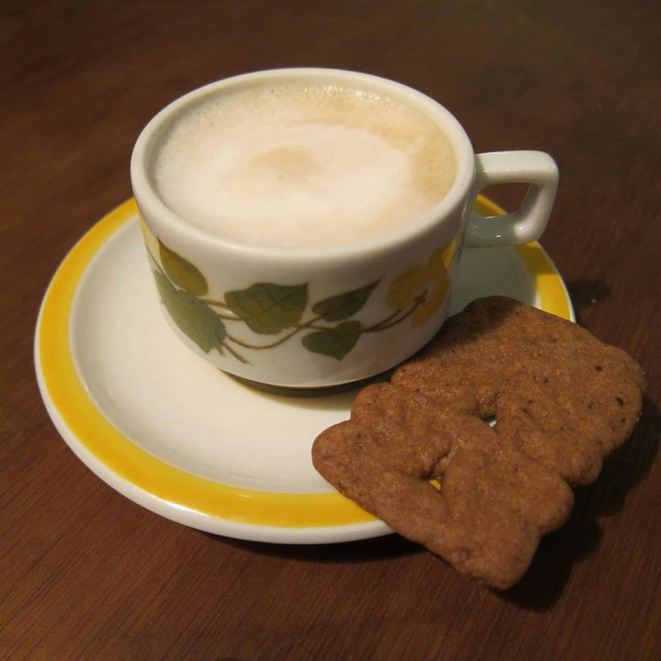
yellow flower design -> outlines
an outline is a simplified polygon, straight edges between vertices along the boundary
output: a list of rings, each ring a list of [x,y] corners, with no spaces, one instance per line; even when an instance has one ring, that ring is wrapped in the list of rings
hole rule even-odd
[[[386,301],[389,306],[400,311],[413,306],[411,317],[411,322],[414,327],[418,327],[424,324],[434,316],[442,306],[448,286],[448,277],[447,270],[453,259],[456,248],[456,239],[447,245],[434,251],[429,257],[424,266],[415,265],[396,278],[391,284]]]
[[[410,268],[404,273],[394,280],[390,286],[387,298],[387,304],[391,307],[398,310],[407,308],[414,303],[416,297],[424,293],[429,282],[429,273],[427,269],[417,265]]]

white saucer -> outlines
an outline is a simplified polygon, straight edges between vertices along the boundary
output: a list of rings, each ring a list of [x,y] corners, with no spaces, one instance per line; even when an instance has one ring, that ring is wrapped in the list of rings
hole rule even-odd
[[[355,390],[333,395],[312,397],[267,394],[221,372],[193,354],[175,337],[160,313],[145,254],[134,200],[130,200],[101,220],[74,247],[55,274],[43,302],[36,331],[35,358],[39,386],[49,414],[64,439],[83,462],[112,487],[135,502],[174,521],[206,531],[237,538],[282,543],[330,543],[386,535],[391,529],[339,494],[317,474],[310,461],[310,447],[317,434],[330,425],[347,418]],[[496,293],[511,296],[573,320],[570,298],[556,269],[538,243],[520,247],[467,251],[462,258],[461,287],[453,299],[452,310],[457,311],[473,298]],[[486,215],[500,212],[496,206],[481,199],[477,209]]]

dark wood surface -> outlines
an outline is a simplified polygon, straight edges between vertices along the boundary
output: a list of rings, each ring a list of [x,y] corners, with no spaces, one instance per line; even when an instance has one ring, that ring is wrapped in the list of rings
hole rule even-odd
[[[657,6],[648,0],[570,2],[565,0],[440,1],[208,2],[4,1],[0,10],[0,84],[2,91],[0,214],[1,305],[0,502],[0,659],[197,659],[246,661],[256,659],[660,659],[661,653],[661,469],[658,457],[661,387],[661,258],[660,21]],[[362,70],[402,81],[435,97],[462,120],[478,151],[527,148],[549,151],[558,161],[562,176],[555,211],[543,242],[565,277],[582,323],[600,338],[624,348],[644,366],[649,383],[642,417],[631,440],[607,462],[598,483],[578,490],[575,511],[565,527],[544,540],[522,584],[501,595],[483,588],[417,546],[397,536],[335,546],[297,547],[238,542],[201,533],[156,516],[115,493],[76,459],[51,424],[37,391],[32,360],[33,333],[40,299],[60,260],[90,225],[131,194],[128,167],[132,146],[143,124],[166,103],[201,84],[245,71],[296,65],[325,66]],[[492,195],[510,207],[517,203],[519,190],[499,190]]]

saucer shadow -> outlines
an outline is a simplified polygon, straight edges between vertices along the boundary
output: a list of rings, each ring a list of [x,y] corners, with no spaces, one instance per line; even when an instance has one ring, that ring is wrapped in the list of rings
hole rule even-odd
[[[395,533],[369,539],[331,544],[308,545],[300,544],[280,544],[257,542],[220,537],[203,532],[204,535],[226,545],[285,560],[320,563],[362,563],[379,561],[427,552],[422,546]]]
[[[602,534],[598,519],[619,512],[624,507],[628,492],[649,473],[658,450],[661,430],[661,416],[658,408],[649,398],[644,397],[641,417],[631,437],[605,460],[600,476],[590,485],[575,488],[575,501],[572,513],[566,524],[559,530],[543,538],[529,570],[520,583],[509,590],[498,594],[503,599],[521,608],[543,612],[553,606],[560,597],[571,575],[573,566],[596,551],[601,541]]]

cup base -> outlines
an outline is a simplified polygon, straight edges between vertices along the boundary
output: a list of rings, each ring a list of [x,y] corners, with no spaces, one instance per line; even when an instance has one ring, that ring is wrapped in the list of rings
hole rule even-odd
[[[299,386],[282,386],[264,383],[255,381],[220,370],[222,372],[243,385],[272,395],[299,398],[322,397],[355,390],[357,391],[373,383],[385,382],[389,380],[391,374],[396,367],[392,368],[374,376],[345,383],[328,386],[315,386],[311,387]]]

